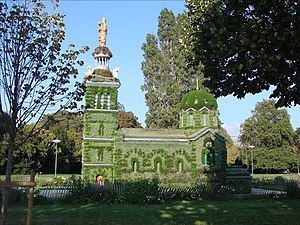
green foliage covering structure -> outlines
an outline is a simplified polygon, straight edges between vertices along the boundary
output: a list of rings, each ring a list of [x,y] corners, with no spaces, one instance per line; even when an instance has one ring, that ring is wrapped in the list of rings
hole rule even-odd
[[[118,117],[118,112],[107,111],[91,110],[86,110],[84,117],[84,137],[95,138],[100,137],[104,137],[109,138],[115,135],[118,126],[118,122],[117,115]]]
[[[193,90],[195,91],[191,91],[185,95],[183,97],[180,103],[179,102],[179,107],[184,110],[191,108],[198,110],[202,108],[202,107],[206,107],[209,109],[217,109],[218,107],[217,102],[213,95],[205,91],[201,90]]]
[[[84,119],[83,166],[82,170],[83,178],[90,182],[94,182],[96,175],[101,174],[107,181],[114,182],[118,182],[141,179],[158,179],[161,185],[172,187],[176,187],[193,186],[200,174],[208,176],[225,171],[227,155],[224,140],[221,136],[215,133],[218,129],[219,124],[218,111],[206,108],[200,111],[189,111],[181,113],[182,120],[187,124],[188,117],[190,113],[194,114],[196,126],[184,127],[187,129],[156,129],[126,128],[118,129],[118,111],[99,106],[94,104],[95,93],[109,93],[112,97],[111,101],[116,102],[117,92],[116,88],[94,85],[86,87],[87,92],[86,96],[87,108],[84,115]],[[212,160],[204,166],[203,161],[204,153],[210,156]],[[203,114],[207,115],[205,125],[201,121]],[[209,140],[211,143],[210,150],[206,145]]]
[[[115,110],[119,109],[118,108],[117,100],[118,98],[118,94],[116,89],[111,87],[88,86],[87,86],[85,94],[86,106],[87,109],[94,108],[101,109],[107,109],[108,107],[108,96],[110,96],[110,109]],[[101,108],[101,93],[103,96],[103,105]],[[96,108],[95,106],[95,96],[97,96]]]
[[[212,176],[226,170],[226,155],[225,139],[217,133],[220,123],[218,118],[217,103],[212,95],[204,91],[191,91],[182,99],[180,119],[182,129],[176,129],[178,123],[179,109],[178,102],[181,96],[189,90],[190,85],[182,86],[182,84],[176,86],[173,81],[169,93],[173,93],[166,97],[164,90],[161,97],[153,95],[151,99],[156,102],[158,98],[169,103],[172,99],[172,104],[155,111],[162,113],[151,118],[147,116],[153,129],[131,128],[124,127],[140,127],[138,123],[134,124],[119,123],[118,100],[118,88],[120,84],[118,79],[111,76],[108,66],[109,55],[101,55],[101,49],[94,54],[96,61],[96,69],[85,76],[84,81],[86,87],[85,91],[86,109],[84,115],[84,122],[82,164],[82,175],[84,180],[88,182],[94,182],[98,174],[104,177],[107,182],[119,182],[143,179],[156,179],[162,185],[168,187],[179,187],[194,186],[199,175]],[[211,159],[209,164],[203,164],[203,156],[205,152]],[[153,76],[151,70],[147,70],[146,62],[143,63],[143,73]],[[172,13],[165,10],[164,14],[170,18],[160,20],[173,21]],[[146,84],[141,88],[145,91],[151,91]],[[144,45],[144,50],[148,52],[152,47]],[[182,75],[180,65],[176,74]],[[129,116],[123,117],[126,123]],[[187,72],[182,78],[189,76]],[[148,94],[148,104],[151,98]],[[170,76],[169,71],[164,74]],[[151,36],[147,35],[150,42]],[[173,79],[167,77],[168,81]],[[182,87],[184,91],[179,91]],[[178,97],[177,93],[182,94]],[[157,119],[161,116],[161,120]]]

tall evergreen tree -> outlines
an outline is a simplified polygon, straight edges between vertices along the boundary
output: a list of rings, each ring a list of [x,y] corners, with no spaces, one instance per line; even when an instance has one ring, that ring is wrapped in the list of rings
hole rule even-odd
[[[282,170],[290,168],[293,162],[292,148],[294,140],[293,139],[294,132],[290,122],[290,118],[286,109],[279,109],[275,108],[275,100],[264,100],[256,105],[255,109],[252,112],[252,116],[245,121],[241,126],[240,142],[245,146],[254,145],[255,149],[252,149],[254,158],[254,168],[259,168],[269,170]]]
[[[195,68],[188,67],[187,62],[187,58],[190,53],[184,46],[186,46],[189,39],[187,32],[188,26],[187,16],[183,14],[176,17],[173,12],[165,8],[162,10],[158,19],[158,28],[157,37],[152,34],[147,34],[146,38],[146,42],[141,46],[144,53],[144,60],[142,63],[142,70],[144,74],[144,79],[145,83],[141,87],[145,94],[146,103],[149,109],[146,115],[146,126],[152,128],[158,127],[162,128],[177,127],[179,118],[178,119],[179,111],[178,104],[182,96],[190,90],[196,88],[196,77],[200,85],[203,81],[202,74],[200,66],[195,66]]]

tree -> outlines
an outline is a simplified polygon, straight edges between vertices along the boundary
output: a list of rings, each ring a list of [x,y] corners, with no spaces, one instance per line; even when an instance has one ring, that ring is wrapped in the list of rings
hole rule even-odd
[[[82,148],[83,126],[83,117],[81,112],[76,113],[64,110],[54,115],[50,114],[44,116],[40,124],[47,123],[45,128],[54,135],[54,138],[61,140],[60,146],[61,150],[58,160],[59,166],[60,164],[59,171],[61,173],[80,173],[81,169]],[[48,156],[47,161],[42,168],[42,172],[53,172],[54,156],[53,154]]]
[[[296,105],[300,103],[300,56],[298,50],[300,47],[299,36],[300,38],[300,30],[298,26],[300,19],[300,5],[298,0],[282,0],[278,1],[258,0],[251,1],[231,0],[187,0],[188,13],[190,18],[193,29],[195,58],[191,60],[198,64],[200,60],[204,65],[204,75],[207,79],[206,84],[217,97],[222,96],[232,95],[242,98],[248,93],[256,94],[264,90],[268,90],[271,86],[275,87],[270,97],[277,98],[276,107]]]
[[[229,134],[227,132],[222,126],[219,131],[222,136],[226,139],[227,159],[227,163],[230,164],[234,164],[236,159],[240,154],[240,153],[237,146],[236,145],[233,141]]]
[[[267,170],[282,170],[290,168],[293,163],[292,147],[294,142],[293,137],[294,132],[290,122],[290,118],[286,109],[279,109],[275,108],[275,100],[264,100],[256,105],[255,109],[252,111],[252,115],[241,125],[241,133],[239,139],[242,145],[248,148],[251,144],[256,147],[252,149],[255,163],[255,168],[259,168]]]
[[[74,45],[70,45],[70,48],[64,52],[62,50],[62,43],[65,38],[65,32],[64,15],[57,13],[49,14],[45,6],[41,1],[36,0],[14,1],[7,2],[0,2],[0,110],[0,114],[8,113],[10,117],[10,121],[6,121],[8,125],[8,133],[7,137],[8,147],[7,156],[6,179],[7,182],[11,181],[11,177],[13,162],[13,156],[15,149],[17,149],[38,131],[37,126],[32,126],[32,128],[22,140],[16,140],[18,133],[22,132],[24,126],[33,119],[39,121],[47,109],[55,106],[59,108],[58,111],[67,108],[74,108],[77,106],[76,101],[81,100],[83,93],[82,84],[77,81],[72,89],[70,89],[71,78],[76,78],[78,70],[74,67],[78,64],[82,65],[84,63],[77,60],[78,55],[86,51],[87,47],[80,50],[74,50]],[[5,189],[3,196],[1,215],[1,225],[6,223],[7,206],[9,190]],[[54,10],[57,10],[59,4],[53,3]]]
[[[120,128],[140,128],[142,127],[140,123],[138,122],[138,118],[131,112],[119,111],[118,115],[119,127]]]
[[[158,19],[158,28],[157,37],[152,34],[147,34],[146,41],[142,46],[144,60],[142,63],[142,69],[144,76],[144,85],[141,87],[145,94],[146,103],[149,109],[146,115],[146,123],[147,127],[154,128],[161,127],[159,128],[177,127],[179,119],[178,117],[179,113],[178,103],[180,102],[182,96],[190,90],[196,89],[196,78],[198,78],[198,84],[202,84],[202,79],[201,66],[188,67],[186,57],[191,52],[184,47],[189,40],[185,32],[187,28],[182,26],[182,24],[188,24],[187,20],[187,16],[184,14],[176,16],[166,8],[162,10]]]
[[[300,171],[300,128],[297,128],[295,132],[294,133],[294,141],[293,152],[295,159],[295,165],[297,165],[297,171],[299,175]]]
[[[52,140],[56,137],[51,133],[45,129],[41,129],[38,127],[35,128],[39,130],[39,133],[36,135],[31,137],[22,145],[15,149],[13,156],[14,162],[12,169],[14,173],[21,174],[27,174],[32,171],[39,172],[47,159],[47,157],[51,151]],[[1,143],[0,150],[1,159],[0,163],[1,169],[5,166],[7,162],[7,158],[4,156],[7,154],[8,144],[6,140]],[[31,131],[33,125],[35,124],[31,124],[23,127],[23,131],[19,133],[16,138],[17,141],[21,140],[28,135],[27,133]]]
[[[4,136],[7,132],[8,128],[8,123],[7,123],[10,119],[9,115],[6,113],[0,113],[0,141],[2,141],[4,137]]]

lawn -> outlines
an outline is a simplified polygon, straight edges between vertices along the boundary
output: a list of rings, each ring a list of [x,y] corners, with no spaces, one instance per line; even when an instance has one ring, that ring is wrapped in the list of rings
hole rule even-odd
[[[176,224],[185,225],[191,224],[198,225],[203,224],[207,225],[213,224],[217,225],[222,224],[248,224],[268,224],[272,225],[281,224],[290,224],[295,225],[300,224],[299,216],[300,214],[300,200],[290,200],[286,199],[280,200],[277,199],[243,200],[234,199],[236,200],[219,200],[209,201],[205,200],[183,201],[178,201],[166,204],[158,205],[139,205],[117,204],[103,204],[99,203],[85,204],[61,204],[35,205],[33,215],[33,225],[72,225],[121,224],[132,225],[137,224],[141,225],[162,224]],[[26,204],[12,204],[9,206],[8,225],[20,225],[25,224],[26,218]]]

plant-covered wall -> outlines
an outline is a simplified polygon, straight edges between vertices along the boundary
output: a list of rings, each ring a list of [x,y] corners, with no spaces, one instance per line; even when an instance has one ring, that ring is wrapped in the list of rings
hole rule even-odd
[[[124,130],[118,130],[118,87],[116,78],[111,77],[110,71],[106,70],[98,69],[95,73],[86,78],[86,90],[85,94],[86,108],[84,115],[84,125],[82,161],[82,174],[84,179],[90,182],[94,182],[97,174],[104,176],[105,180],[112,182],[143,178],[158,178],[161,184],[169,187],[190,186],[194,185],[200,174],[213,174],[218,171],[225,171],[226,165],[226,150],[224,141],[212,132],[208,132],[203,136],[199,136],[207,126],[216,130],[220,125],[218,117],[217,103],[213,96],[208,93],[200,91],[193,91],[184,96],[180,104],[181,110],[181,127],[186,129],[162,130],[150,130],[136,129],[126,133]],[[204,165],[204,155],[212,155],[212,159],[209,165]],[[207,145],[208,139],[212,143],[211,147]],[[179,141],[183,138],[187,138],[183,141]],[[155,140],[146,140],[150,138]]]
[[[84,123],[82,161],[83,164],[82,169],[82,175],[85,180],[90,182],[94,182],[96,175],[100,174],[109,180],[112,180],[114,176],[113,159],[114,155],[115,139],[116,133],[118,126],[118,110],[117,104],[118,92],[116,87],[104,85],[104,86],[100,83],[95,82],[86,86],[85,98],[86,102],[86,108],[84,115]]]
[[[89,85],[86,88],[85,96],[86,106],[87,109],[106,109],[117,110],[118,108],[118,103],[117,105],[118,98],[118,94],[117,89],[112,87],[94,86]]]
[[[210,138],[214,144],[214,164],[210,167],[204,168],[202,161],[202,152],[206,150],[204,146],[203,148],[205,136],[196,141],[179,143],[177,142],[160,142],[138,141],[127,141],[129,142],[119,141],[116,144],[116,149],[114,155],[115,180],[126,180],[142,178],[158,178],[161,184],[167,186],[189,186],[194,185],[197,175],[206,171],[206,173],[211,173],[223,167],[224,171],[226,167],[222,160],[216,159],[221,155],[226,155],[226,149],[221,145],[225,143],[212,135]],[[221,153],[225,150],[225,154]]]
[[[118,127],[118,112],[116,111],[106,111],[90,110],[86,110],[84,116],[84,137],[89,138],[114,138]]]
[[[215,128],[213,129],[219,128],[220,124],[220,122],[218,118],[218,111],[214,110],[208,110],[204,108],[200,111],[194,110],[182,111],[180,114],[180,128],[201,128],[206,127]]]
[[[83,166],[82,169],[82,174],[84,181],[92,183],[94,183],[98,174],[102,176],[106,179],[114,176],[113,171],[113,166]],[[110,181],[112,180],[110,179],[109,179]]]

